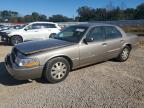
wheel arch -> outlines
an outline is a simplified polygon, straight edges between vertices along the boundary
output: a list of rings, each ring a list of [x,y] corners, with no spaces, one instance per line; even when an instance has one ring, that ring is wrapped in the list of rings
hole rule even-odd
[[[123,47],[129,46],[127,47],[131,48],[129,49],[132,50],[132,45],[128,43],[126,43]]]
[[[15,37],[13,36],[17,36],[21,37],[22,41],[24,41],[22,36],[20,35],[13,35],[9,38]]]
[[[65,55],[56,55],[58,56],[54,56],[50,58],[49,59],[45,64],[49,61],[55,58],[61,57],[66,59],[69,63],[70,65],[70,67],[71,71],[73,67],[73,63],[71,58]]]
[[[130,44],[126,44],[126,47],[127,45],[130,49],[131,50],[132,49],[132,45]]]
[[[132,50],[132,44],[128,43],[126,43],[122,45],[122,49],[123,48],[127,46],[131,49],[129,50]]]
[[[58,56],[54,56],[48,59],[43,68],[42,77],[44,77],[45,67],[46,69],[46,64],[51,60],[55,58],[61,57],[64,58],[69,62],[70,66],[70,70],[72,70],[73,66],[73,62],[72,62],[71,58],[65,55],[56,55]]]

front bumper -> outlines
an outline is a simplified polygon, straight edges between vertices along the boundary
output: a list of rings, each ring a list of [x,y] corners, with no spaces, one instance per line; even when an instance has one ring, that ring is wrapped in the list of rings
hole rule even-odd
[[[9,37],[6,33],[2,32],[0,32],[1,40],[0,41],[5,42],[7,42],[8,43],[10,39],[9,38]]]
[[[23,80],[32,79],[41,78],[43,70],[43,66],[40,66],[32,68],[22,68],[18,67],[15,63],[13,63],[11,56],[12,55],[8,55],[5,59],[5,65],[8,72],[8,73],[16,79],[19,80]]]

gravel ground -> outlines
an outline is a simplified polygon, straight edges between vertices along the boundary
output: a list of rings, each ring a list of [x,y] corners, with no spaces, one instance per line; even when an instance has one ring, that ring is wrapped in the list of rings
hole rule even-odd
[[[120,63],[120,62],[109,61],[101,63],[84,68],[76,70],[71,72],[66,80],[60,83],[56,84],[47,84],[40,80],[34,80],[33,82],[23,81],[17,81],[7,74],[6,70],[5,70],[3,61],[6,54],[10,52],[11,48],[12,47],[0,45],[0,50],[0,104],[0,108],[114,108],[144,108],[144,51],[144,47],[141,47],[136,50],[131,52],[131,55],[128,61]]]

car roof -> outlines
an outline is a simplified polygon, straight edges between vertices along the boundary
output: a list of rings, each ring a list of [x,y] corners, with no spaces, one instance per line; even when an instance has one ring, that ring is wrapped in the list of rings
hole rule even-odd
[[[49,22],[44,22],[40,21],[42,22],[33,22],[30,24],[38,23],[42,23],[51,24],[55,24],[57,23]]]
[[[116,26],[114,25],[101,23],[86,23],[88,24],[84,24],[72,25],[75,26],[79,26],[88,27],[101,26]]]

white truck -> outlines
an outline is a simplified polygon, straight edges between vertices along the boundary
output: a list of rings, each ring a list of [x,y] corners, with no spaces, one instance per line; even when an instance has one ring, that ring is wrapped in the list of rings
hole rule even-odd
[[[49,37],[53,37],[55,34],[59,33],[61,29],[58,25],[58,24],[51,22],[35,22],[27,24],[20,29],[16,30],[14,30],[7,32],[2,32],[0,33],[4,36],[3,37],[7,38],[6,40],[12,45],[17,45],[15,44],[21,43],[27,41],[37,40],[48,39]]]

